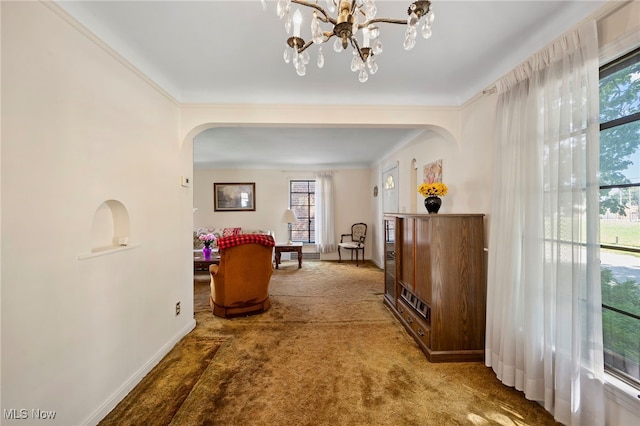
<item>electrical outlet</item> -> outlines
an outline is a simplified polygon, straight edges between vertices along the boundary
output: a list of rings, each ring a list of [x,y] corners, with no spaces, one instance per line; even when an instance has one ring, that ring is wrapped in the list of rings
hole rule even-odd
[[[175,307],[175,314],[176,316],[180,315],[181,308],[181,304],[180,301],[177,301]]]

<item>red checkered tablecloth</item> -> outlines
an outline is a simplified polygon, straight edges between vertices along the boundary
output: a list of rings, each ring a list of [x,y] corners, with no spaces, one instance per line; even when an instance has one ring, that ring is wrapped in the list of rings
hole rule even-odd
[[[260,234],[241,234],[226,237],[222,237],[217,240],[217,245],[219,250],[223,250],[227,248],[243,244],[260,244],[269,247],[275,246],[275,242],[274,238],[270,235]]]

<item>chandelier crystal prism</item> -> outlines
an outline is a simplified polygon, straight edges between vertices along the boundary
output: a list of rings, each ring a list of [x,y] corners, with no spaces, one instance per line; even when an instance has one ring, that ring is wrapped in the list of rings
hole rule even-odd
[[[293,33],[286,41],[286,46],[283,57],[286,63],[292,63],[298,75],[302,76],[306,75],[306,67],[310,61],[310,56],[307,50],[313,44],[321,45],[333,39],[333,51],[340,52],[347,49],[351,44],[353,56],[351,63],[351,71],[358,73],[358,80],[363,83],[378,70],[376,59],[383,51],[378,24],[384,23],[406,25],[403,48],[410,51],[415,45],[419,26],[421,35],[426,39],[431,38],[434,14],[431,8],[431,2],[427,0],[418,0],[410,4],[407,11],[408,18],[402,19],[378,18],[375,0],[325,0],[326,7],[319,5],[320,0],[313,1],[299,0],[277,0],[276,13],[279,18],[284,19],[287,35]],[[311,40],[305,41],[301,36],[303,16],[299,8],[292,12],[292,3],[312,9],[310,22]],[[321,46],[318,51],[316,64],[320,68],[324,67],[325,59]],[[266,9],[266,0],[261,0],[265,11]]]

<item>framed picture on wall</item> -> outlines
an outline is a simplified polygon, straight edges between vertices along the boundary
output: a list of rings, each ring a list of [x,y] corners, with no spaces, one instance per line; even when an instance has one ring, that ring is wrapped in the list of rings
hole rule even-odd
[[[432,183],[442,183],[442,159],[440,159],[428,164],[424,166],[423,171],[423,182],[431,184]]]
[[[213,193],[214,197],[214,211],[255,211],[255,183],[214,183]]]

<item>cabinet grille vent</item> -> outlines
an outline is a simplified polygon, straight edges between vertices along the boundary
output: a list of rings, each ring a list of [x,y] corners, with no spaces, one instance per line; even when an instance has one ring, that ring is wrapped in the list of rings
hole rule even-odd
[[[402,289],[401,296],[408,304],[416,310],[418,314],[425,318],[428,323],[430,323],[430,307],[426,303],[422,301],[416,296],[410,292],[410,291],[403,287]]]

